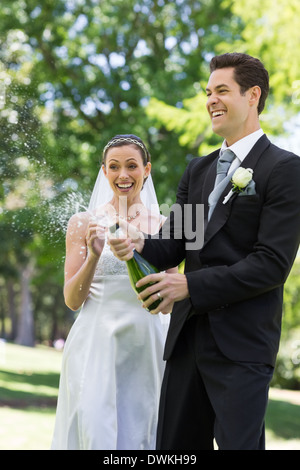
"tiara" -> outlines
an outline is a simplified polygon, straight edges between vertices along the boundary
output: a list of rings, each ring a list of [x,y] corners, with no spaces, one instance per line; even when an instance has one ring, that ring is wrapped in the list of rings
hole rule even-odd
[[[122,137],[123,138],[118,138],[114,139],[111,141],[104,147],[103,154],[105,154],[106,150],[114,144],[124,142],[128,142],[134,144],[135,144],[141,147],[146,155],[146,150],[143,144],[137,140],[132,138]]]

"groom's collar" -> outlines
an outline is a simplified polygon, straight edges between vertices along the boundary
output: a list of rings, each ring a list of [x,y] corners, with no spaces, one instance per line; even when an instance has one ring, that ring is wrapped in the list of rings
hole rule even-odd
[[[245,158],[249,153],[250,151],[259,139],[264,133],[262,129],[260,129],[250,134],[239,140],[229,147],[227,145],[225,140],[224,140],[221,148],[221,152],[228,148],[229,149],[233,151],[241,163],[242,163]]]

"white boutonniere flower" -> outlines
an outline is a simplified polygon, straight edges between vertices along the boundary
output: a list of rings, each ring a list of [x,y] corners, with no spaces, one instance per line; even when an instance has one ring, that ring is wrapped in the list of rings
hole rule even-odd
[[[239,167],[234,173],[231,180],[233,186],[232,188],[224,199],[222,204],[226,204],[231,197],[235,192],[239,193],[245,189],[251,181],[253,177],[253,170],[249,168],[246,169],[242,167]]]

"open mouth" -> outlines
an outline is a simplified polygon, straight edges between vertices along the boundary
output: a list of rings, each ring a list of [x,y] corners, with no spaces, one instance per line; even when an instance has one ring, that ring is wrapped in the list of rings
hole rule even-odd
[[[117,183],[116,186],[122,191],[127,191],[133,187],[133,183]]]
[[[222,116],[227,113],[225,112],[227,111],[221,110],[217,111],[215,111],[211,112],[212,119]]]

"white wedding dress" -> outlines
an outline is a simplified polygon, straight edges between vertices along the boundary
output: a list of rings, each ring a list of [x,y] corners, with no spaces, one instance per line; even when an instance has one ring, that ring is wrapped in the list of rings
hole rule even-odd
[[[155,448],[158,407],[161,384],[164,368],[163,351],[169,315],[152,315],[143,308],[130,284],[125,263],[114,257],[106,243],[91,286],[90,292],[70,332],[65,345],[60,383],[55,426],[52,449],[146,450]]]

